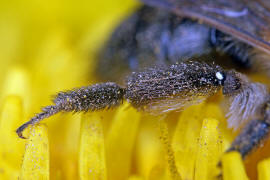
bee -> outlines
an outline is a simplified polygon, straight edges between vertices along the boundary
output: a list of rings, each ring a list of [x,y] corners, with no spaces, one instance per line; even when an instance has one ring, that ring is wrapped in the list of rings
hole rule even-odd
[[[193,59],[210,62],[214,61],[227,68],[236,68],[241,71],[263,71],[269,74],[270,70],[269,55],[270,51],[269,34],[270,13],[267,8],[270,4],[265,1],[250,1],[246,4],[244,0],[217,1],[205,0],[143,0],[145,4],[134,13],[117,28],[106,45],[100,53],[96,73],[102,81],[118,81],[122,84],[122,79],[133,71],[139,71],[146,67],[170,65],[181,60]],[[228,60],[232,58],[232,62]]]
[[[22,134],[25,128],[53,115],[59,112],[72,112],[93,111],[117,107],[125,100],[137,109],[155,115],[165,114],[172,111],[181,110],[193,104],[201,102],[221,90],[230,105],[227,112],[229,128],[238,128],[244,126],[241,131],[227,151],[239,151],[243,158],[255,148],[266,138],[270,128],[270,96],[266,85],[250,81],[244,74],[234,70],[228,70],[222,66],[206,62],[205,59],[221,60],[224,55],[243,68],[257,70],[260,66],[266,73],[270,64],[268,60],[270,49],[269,36],[270,10],[270,4],[265,1],[247,1],[243,0],[233,1],[218,0],[214,1],[210,0],[142,0],[145,4],[118,27],[107,44],[100,53],[97,69],[97,73],[101,79],[109,79],[115,82],[107,82],[74,89],[58,93],[55,97],[52,105],[44,107],[41,113],[36,114],[32,119],[21,126],[16,131],[19,137],[24,138]],[[127,81],[122,85],[118,84],[119,78],[125,76]],[[149,67],[143,71],[142,67]],[[225,65],[228,62],[220,62]]]

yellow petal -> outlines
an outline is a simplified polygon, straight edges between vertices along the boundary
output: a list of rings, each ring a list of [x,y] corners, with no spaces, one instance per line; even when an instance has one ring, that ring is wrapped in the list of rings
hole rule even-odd
[[[5,100],[3,106],[1,110],[0,123],[0,152],[3,156],[0,156],[1,161],[4,160],[8,163],[14,165],[15,167],[18,162],[18,158],[20,158],[23,153],[24,143],[25,142],[20,139],[19,139],[15,131],[18,126],[23,122],[22,113],[22,102],[20,97],[16,96],[8,96]]]
[[[148,179],[151,180],[163,180],[168,179],[170,178],[166,177],[167,173],[166,175],[166,168],[165,170],[164,166],[157,165],[153,167],[152,167],[151,171],[149,173]]]
[[[28,95],[29,85],[29,75],[27,71],[23,68],[18,66],[19,67],[15,66],[17,67],[13,67],[9,68],[9,70],[6,76],[3,87],[1,96],[13,95],[17,95],[22,97],[26,97],[24,96]]]
[[[126,103],[118,109],[114,117],[111,128],[108,134],[106,141],[107,168],[108,172],[108,179],[115,179],[119,180],[127,178],[130,172],[131,163],[132,157],[132,151],[135,143],[135,139],[137,134],[138,127],[140,120],[140,113],[132,107],[127,103]]]
[[[266,159],[264,160],[260,162],[259,162],[258,166],[257,170],[258,168],[258,180],[269,180],[270,178],[270,159]]]
[[[143,178],[142,177],[135,175],[133,175],[129,177],[128,180],[143,180]]]
[[[202,180],[215,179],[219,172],[217,165],[219,161],[220,156],[222,152],[221,147],[222,149],[221,142],[222,142],[219,133],[218,125],[219,121],[215,119],[211,118],[206,118],[203,120],[202,129],[201,127],[200,137],[198,141],[198,149],[196,162],[195,169],[195,179]]]
[[[164,171],[166,167],[167,162],[165,161],[164,152],[164,148],[159,138],[159,133],[157,128],[155,128],[157,124],[157,118],[152,116],[143,116],[142,119],[140,126],[140,130],[138,135],[136,149],[136,163],[138,170],[139,174],[141,174],[146,180],[147,178],[154,179],[161,178],[164,173]]]
[[[204,105],[196,105],[187,109],[180,115],[175,131],[172,142],[172,146],[175,153],[176,160],[177,166],[181,175],[183,179],[194,179],[194,172],[195,164],[197,149],[197,141],[200,133],[202,116],[201,118]]]
[[[18,66],[13,66],[15,67],[10,67],[6,76],[3,84],[3,88],[0,95],[1,99],[3,98],[1,97],[6,97],[10,95],[16,95],[23,98],[23,104],[27,111],[29,110],[29,106],[31,98],[30,99],[31,95],[30,92],[29,73],[25,68]]]
[[[106,179],[106,171],[105,156],[105,152],[103,130],[101,122],[101,114],[95,113],[90,113],[82,116],[81,127],[80,151],[79,154],[79,165],[80,179],[85,180],[89,179],[104,180]]]
[[[44,180],[49,179],[49,149],[48,138],[48,134],[46,126],[42,125],[35,125],[35,126],[31,128],[30,135],[30,136],[27,143],[24,157],[21,171],[21,175],[20,179],[27,180]]]
[[[17,127],[21,124],[23,120],[22,115],[22,102],[20,97],[16,96],[8,96],[4,101],[1,109],[0,122],[0,168],[3,173],[0,173],[0,179],[17,179],[19,172],[20,165],[21,161],[21,157],[23,156],[25,141],[19,139],[15,131]],[[13,173],[11,169],[15,170]]]
[[[79,147],[80,134],[81,118],[81,113],[74,114],[70,113],[62,113],[45,120],[44,123],[48,124],[48,132],[50,137],[50,173],[53,179],[56,177],[60,179],[71,180],[75,179],[79,179],[79,170],[78,166],[79,152],[78,153]]]
[[[172,179],[181,179],[181,175],[180,175],[176,166],[175,159],[175,157],[174,152],[172,148],[170,139],[169,138],[169,134],[167,125],[163,117],[161,117],[157,120],[159,124],[160,134],[160,139],[164,147],[166,158],[167,158],[168,166],[169,173]]]
[[[184,179],[194,179],[194,172],[196,160],[198,162],[196,168],[198,168],[197,176],[203,176],[199,178],[210,178],[210,176],[214,176],[213,173],[217,173],[218,170],[212,171],[212,168],[216,169],[216,165],[215,163],[218,159],[224,148],[221,142],[225,142],[221,138],[223,137],[224,133],[228,134],[227,131],[220,130],[220,126],[224,124],[224,119],[223,114],[219,107],[212,103],[204,103],[192,106],[183,111],[179,118],[175,131],[172,144],[175,152],[176,162],[178,168],[181,175]],[[198,163],[203,159],[206,164],[210,166],[204,168],[207,168],[202,170]],[[206,153],[216,153],[217,157],[214,159],[208,156],[201,156]],[[207,118],[211,117],[209,121],[204,120],[204,124],[202,129],[202,123],[203,119]],[[207,136],[208,132],[213,136],[212,139]],[[204,143],[205,141],[206,145],[202,146],[199,144]],[[199,173],[207,173],[204,176]],[[208,157],[210,160],[208,164]],[[208,174],[208,171],[212,173]]]
[[[233,129],[228,129],[227,124],[227,118],[226,120],[224,116],[225,116],[220,107],[218,104],[211,103],[207,103],[205,108],[203,111],[203,118],[213,118],[218,120],[218,135],[221,139],[219,140],[222,140],[222,152],[229,148],[236,134],[236,133],[231,130]]]
[[[248,178],[246,174],[245,170],[241,156],[238,152],[228,152],[230,153],[225,153],[222,158],[222,173],[224,180],[247,180]]]

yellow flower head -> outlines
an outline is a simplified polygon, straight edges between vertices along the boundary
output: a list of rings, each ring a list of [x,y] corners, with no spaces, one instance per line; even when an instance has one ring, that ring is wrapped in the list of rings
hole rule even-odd
[[[56,115],[37,125],[28,128],[25,133],[29,139],[23,140],[18,138],[15,131],[22,123],[28,120],[42,106],[49,104],[50,95],[62,90],[95,83],[95,77],[93,73],[95,62],[95,52],[109,35],[116,25],[131,11],[138,6],[137,2],[123,0],[83,1],[50,0],[46,1],[16,1],[0,2],[0,58],[1,62],[0,71],[0,159],[0,179],[118,179],[198,179],[202,180],[215,179],[221,174],[225,180],[244,179],[256,179],[265,180],[270,179],[269,143],[262,149],[250,156],[244,163],[237,152],[233,152],[223,155],[224,151],[229,147],[236,134],[228,129],[224,115],[218,105],[220,96],[218,96],[201,104],[190,107],[181,113],[172,113],[167,117],[155,117],[139,112],[126,102],[118,108],[113,110],[82,114],[72,114],[68,113]],[[221,161],[221,169],[216,165]]]

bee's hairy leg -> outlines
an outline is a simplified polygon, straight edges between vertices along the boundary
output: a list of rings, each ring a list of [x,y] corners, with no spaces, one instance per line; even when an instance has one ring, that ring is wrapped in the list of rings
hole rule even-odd
[[[266,102],[262,107],[261,114],[262,112],[262,118],[260,119],[252,120],[248,123],[245,126],[241,131],[240,133],[233,142],[230,147],[226,152],[236,151],[240,153],[243,160],[251,151],[256,149],[268,135],[270,130],[270,99],[266,101]],[[217,177],[217,179],[223,179],[223,176],[221,172]],[[222,165],[221,161],[216,165],[221,169]]]
[[[231,146],[227,151],[228,152],[233,151],[237,151],[241,154],[242,158],[245,158],[248,153],[249,153],[259,145],[260,145],[261,141],[265,139],[267,136],[269,132],[270,124],[263,120],[251,120],[242,131],[236,138],[233,142]]]
[[[244,127],[240,133],[233,142],[231,146],[227,151],[228,152],[233,151],[237,151],[241,154],[242,158],[245,158],[247,154],[249,154],[252,150],[256,149],[268,135],[270,130],[270,100],[268,100],[264,105],[262,108],[262,119],[252,120]]]
[[[104,109],[113,107],[117,106],[122,103],[126,90],[118,85],[114,83],[108,82],[110,83],[102,83],[84,87],[79,88],[64,92],[61,92],[56,95],[53,101],[54,105],[44,107],[41,113],[36,114],[33,118],[19,127],[16,132],[20,138],[25,138],[22,133],[29,125],[33,125],[40,122],[40,121],[53,115],[59,112],[71,112],[92,111]]]
[[[39,122],[43,119],[51,116],[54,114],[58,113],[59,112],[59,108],[56,107],[58,106],[47,106],[43,108],[41,113],[36,114],[36,116],[35,116],[30,120],[19,127],[16,131],[17,134],[20,138],[25,139],[26,139],[23,135],[22,133],[24,130],[25,129],[30,125],[31,125],[35,124]]]

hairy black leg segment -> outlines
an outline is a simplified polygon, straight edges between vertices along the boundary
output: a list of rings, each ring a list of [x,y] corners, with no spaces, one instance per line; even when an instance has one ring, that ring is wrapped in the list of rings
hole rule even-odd
[[[23,130],[27,128],[30,124],[31,125],[35,124],[39,122],[43,119],[51,116],[59,112],[60,109],[56,106],[47,106],[43,108],[41,113],[38,114],[30,120],[19,127],[16,131],[16,132],[20,138],[26,139],[25,138],[22,134]]]
[[[106,83],[96,84],[91,86],[83,87],[75,89],[65,92],[61,92],[56,95],[53,101],[54,105],[44,107],[41,113],[37,114],[29,121],[20,126],[16,131],[19,137],[26,138],[22,134],[23,130],[29,126],[29,125],[33,125],[39,122],[45,118],[47,118],[59,112],[70,112],[75,111],[73,112],[86,111],[91,110],[92,111],[104,109],[118,106],[122,102],[125,93],[125,89],[121,88],[121,87],[114,83],[108,82],[110,83]]]
[[[269,127],[270,125],[263,120],[251,120],[237,137],[234,141],[231,146],[227,151],[228,152],[233,151],[237,151],[241,153],[242,158],[245,158],[247,154],[257,147],[259,144],[260,146],[261,141],[266,138],[269,131]]]
[[[237,151],[241,153],[242,158],[245,158],[247,154],[248,154],[253,150],[260,145],[263,140],[268,136],[270,129],[270,100],[268,100],[264,105],[262,108],[262,119],[252,120],[245,126],[241,132],[236,138],[229,149],[228,148],[227,152],[233,151]]]

